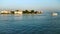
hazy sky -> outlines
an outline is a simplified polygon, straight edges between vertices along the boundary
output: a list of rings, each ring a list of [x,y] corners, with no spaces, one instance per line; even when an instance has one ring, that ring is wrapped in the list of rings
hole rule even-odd
[[[0,0],[0,10],[1,8],[4,9],[10,9],[8,8],[13,9],[34,9],[35,10],[45,8],[60,8],[60,0]]]

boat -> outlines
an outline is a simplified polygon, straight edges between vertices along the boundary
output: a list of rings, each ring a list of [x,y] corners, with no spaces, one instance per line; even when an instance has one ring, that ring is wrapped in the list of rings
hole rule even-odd
[[[57,13],[52,13],[52,16],[57,16],[59,14]]]

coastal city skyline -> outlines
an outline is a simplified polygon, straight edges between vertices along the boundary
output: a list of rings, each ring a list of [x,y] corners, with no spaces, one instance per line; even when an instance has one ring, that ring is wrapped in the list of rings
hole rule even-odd
[[[32,9],[34,10],[45,9],[59,9],[60,7],[60,0],[0,0],[0,9],[18,9],[27,10],[25,9],[29,10],[33,10]]]

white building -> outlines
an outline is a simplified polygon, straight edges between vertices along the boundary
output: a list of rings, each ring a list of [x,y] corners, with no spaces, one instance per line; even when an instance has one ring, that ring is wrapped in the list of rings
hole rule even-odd
[[[19,11],[15,11],[14,14],[22,14],[22,10],[17,10]]]
[[[39,11],[36,13],[40,14],[44,12],[43,11]]]
[[[8,14],[12,13],[8,10],[2,10],[4,11],[0,11],[0,14]]]

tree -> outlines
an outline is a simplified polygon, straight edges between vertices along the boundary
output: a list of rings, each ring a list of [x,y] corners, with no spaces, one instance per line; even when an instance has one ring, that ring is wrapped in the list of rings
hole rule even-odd
[[[11,14],[14,14],[14,11],[11,11]]]
[[[31,13],[34,13],[34,10],[31,10]]]
[[[27,10],[24,11],[27,13],[29,13],[29,11]]]
[[[23,13],[26,13],[24,10]]]
[[[20,10],[15,10],[18,11]]]
[[[33,12],[36,14],[39,12],[37,11]]]

